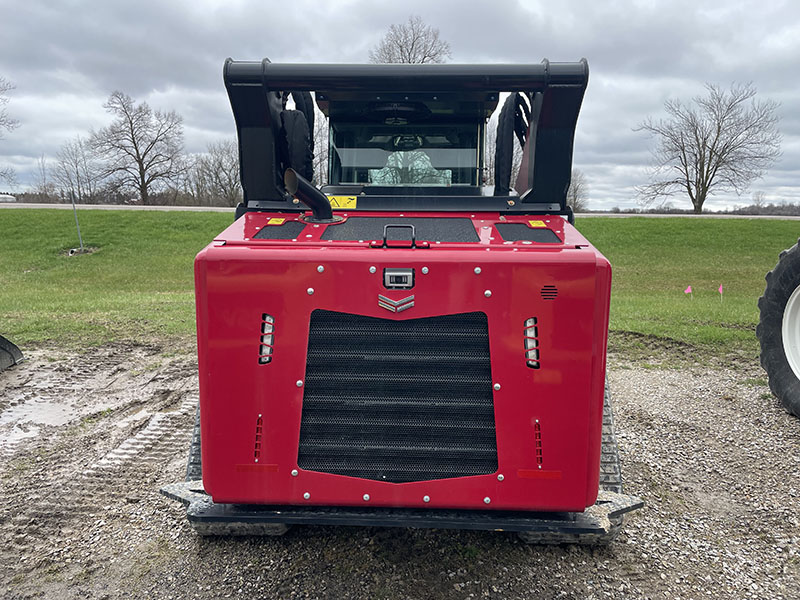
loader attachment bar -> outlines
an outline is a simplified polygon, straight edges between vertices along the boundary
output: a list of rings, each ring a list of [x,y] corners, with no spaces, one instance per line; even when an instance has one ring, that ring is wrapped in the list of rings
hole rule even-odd
[[[493,106],[502,92],[522,92],[529,99],[532,111],[521,175],[516,186],[520,198],[488,197],[466,189],[462,195],[414,194],[414,198],[398,195],[375,198],[366,187],[365,201],[359,200],[358,209],[379,210],[427,209],[432,210],[485,210],[537,214],[568,214],[566,195],[570,180],[575,127],[588,79],[587,60],[566,63],[544,62],[529,65],[285,64],[275,64],[266,59],[260,62],[245,62],[228,59],[225,63],[223,76],[235,118],[239,143],[240,169],[246,210],[302,211],[286,191],[282,175],[287,161],[284,99],[287,92],[314,92],[318,104],[326,106],[336,98],[386,100],[403,95],[449,95]]]

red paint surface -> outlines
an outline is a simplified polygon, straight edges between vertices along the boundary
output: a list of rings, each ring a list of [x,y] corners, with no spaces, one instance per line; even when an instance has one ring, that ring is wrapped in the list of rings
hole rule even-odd
[[[296,240],[252,240],[272,216],[295,220],[295,214],[246,213],[198,254],[195,265],[204,486],[216,503],[365,506],[364,494],[369,494],[371,506],[579,511],[595,502],[598,488],[603,396],[611,272],[609,264],[576,229],[559,217],[505,216],[506,223],[542,220],[563,242],[556,244],[505,242],[493,226],[502,220],[498,213],[408,213],[404,216],[470,217],[481,241],[473,243],[431,243],[429,248],[370,248],[369,241],[322,241],[325,225],[307,225]],[[482,310],[488,318],[493,380],[502,386],[494,395],[499,471],[488,475],[398,484],[306,471],[296,466],[304,389],[295,383],[304,379],[310,315],[315,308],[398,320]],[[537,317],[541,369],[527,368],[523,340],[524,322],[531,317]],[[271,363],[258,364],[259,330],[263,312],[275,317],[274,348]],[[386,290],[381,277],[386,267],[415,268],[416,277],[414,290]],[[377,305],[378,293],[396,301],[414,293],[415,307],[395,315]],[[254,457],[254,433],[259,414],[264,422],[258,464]],[[535,456],[534,424],[538,418],[541,427],[542,469]],[[558,299],[544,301],[539,292],[543,285],[557,285]],[[388,214],[359,212],[358,217]]]

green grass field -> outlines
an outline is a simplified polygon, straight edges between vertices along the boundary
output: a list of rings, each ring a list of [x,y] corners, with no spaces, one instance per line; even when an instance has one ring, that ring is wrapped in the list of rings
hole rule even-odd
[[[99,249],[93,254],[68,258],[65,251],[78,245],[71,211],[3,209],[0,218],[0,333],[20,344],[53,343],[77,348],[117,340],[147,341],[155,339],[191,343],[194,332],[193,256],[233,219],[230,213],[113,211],[86,210],[79,213],[85,244]],[[756,352],[754,329],[758,318],[756,302],[764,287],[764,274],[776,264],[778,251],[795,243],[800,227],[799,221],[724,219],[636,218],[584,218],[577,223],[580,230],[610,259],[614,269],[611,321],[616,340],[631,340],[619,332],[653,336],[719,352]],[[683,293],[689,284],[694,291],[691,297]],[[723,284],[722,301],[717,290]]]

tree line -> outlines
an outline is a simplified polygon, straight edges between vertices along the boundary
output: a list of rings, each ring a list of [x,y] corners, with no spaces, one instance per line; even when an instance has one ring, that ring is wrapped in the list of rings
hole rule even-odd
[[[78,202],[139,202],[149,204],[235,205],[242,198],[236,143],[231,139],[210,144],[203,155],[184,154],[182,120],[178,113],[153,110],[144,102],[138,103],[122,92],[114,91],[104,106],[115,119],[109,126],[65,142],[54,160],[40,159],[34,200],[59,201],[74,197]],[[689,198],[694,212],[701,213],[707,198],[722,191],[742,194],[781,157],[778,104],[770,100],[758,100],[753,84],[731,84],[729,89],[706,83],[706,94],[687,103],[675,98],[665,101],[666,117],[643,119],[635,130],[649,134],[655,141],[649,183],[637,187],[639,203],[644,207],[666,207],[666,199],[677,193]],[[370,50],[369,57],[372,63],[441,63],[451,56],[450,47],[437,30],[413,15],[403,24],[392,24],[379,43]],[[318,186],[327,183],[328,141],[327,119],[318,111],[313,134],[315,143],[314,178]],[[588,183],[583,173],[576,169],[566,197],[575,211],[587,209]],[[12,84],[0,76],[0,136],[19,125],[5,110]],[[496,118],[488,122],[485,183],[492,183]],[[0,181],[13,182],[14,172],[9,168],[0,168]],[[516,171],[522,154],[517,149],[514,156]],[[766,205],[762,192],[754,207]]]
[[[87,204],[110,203],[165,204],[235,206],[242,199],[237,146],[233,139],[209,143],[205,153],[185,154],[182,117],[175,111],[154,110],[145,102],[137,102],[125,93],[115,90],[103,106],[114,117],[110,125],[64,142],[53,159],[40,156],[32,192],[19,195],[20,199],[44,202],[75,202]]]

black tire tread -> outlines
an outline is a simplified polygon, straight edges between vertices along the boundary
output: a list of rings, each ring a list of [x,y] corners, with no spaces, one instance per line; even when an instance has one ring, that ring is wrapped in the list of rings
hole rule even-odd
[[[794,373],[786,360],[781,331],[784,310],[789,297],[800,284],[800,238],[798,243],[780,253],[777,265],[765,276],[766,286],[764,293],[759,299],[758,303],[760,318],[756,333],[760,346],[760,362],[767,374],[770,389],[786,411],[800,418],[800,380]]]

